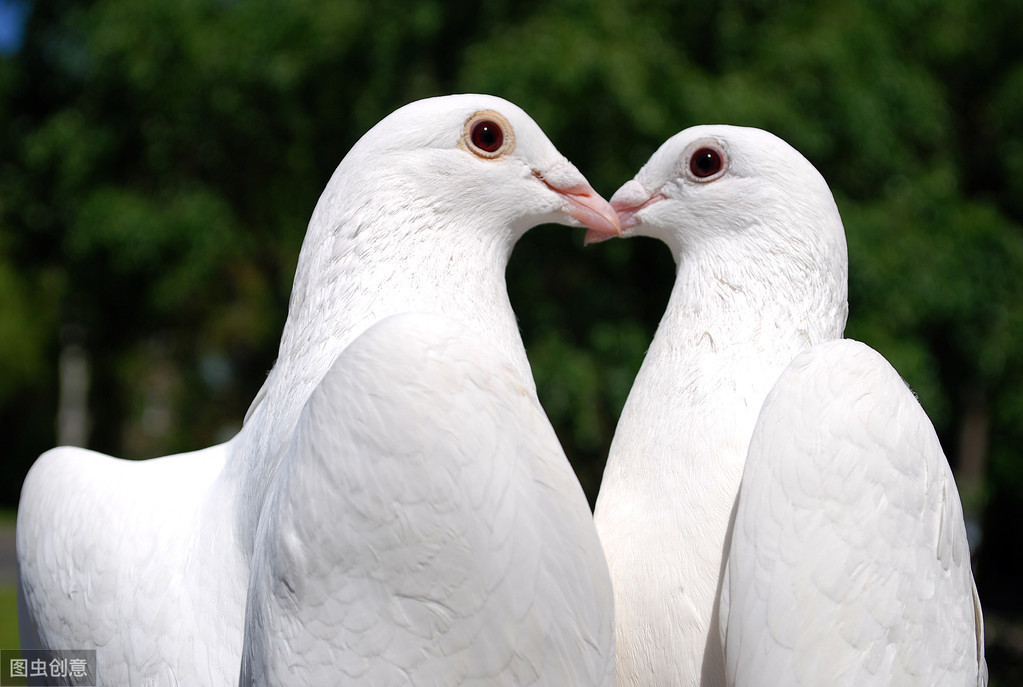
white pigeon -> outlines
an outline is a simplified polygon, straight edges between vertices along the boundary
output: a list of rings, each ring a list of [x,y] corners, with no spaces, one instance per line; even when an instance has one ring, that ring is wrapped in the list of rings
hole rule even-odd
[[[240,685],[464,686],[515,686],[614,685],[613,600],[607,568],[585,497],[544,413],[513,364],[496,347],[480,344],[486,337],[454,320],[437,315],[403,314],[380,321],[348,346],[316,389],[301,416],[268,502],[253,561]]]
[[[19,613],[23,647],[96,649],[100,684],[228,684],[238,681],[250,563],[264,503],[303,407],[345,347],[374,323],[393,314],[412,311],[447,315],[478,333],[478,344],[506,362],[530,399],[536,394],[503,275],[513,244],[527,229],[540,223],[585,224],[598,233],[613,234],[618,228],[613,212],[522,110],[502,99],[474,94],[422,100],[397,110],[369,131],[341,162],[316,206],[303,244],[278,359],[238,435],[226,444],[192,453],[140,462],[122,461],[82,449],[62,447],[42,455],[25,479],[18,513]],[[578,504],[578,493],[550,494]]]
[[[828,187],[812,165],[780,139],[760,130],[723,126],[700,126],[684,130],[663,144],[634,178],[617,191],[611,201],[622,221],[623,235],[654,236],[669,245],[678,268],[668,305],[622,412],[611,447],[595,509],[597,528],[609,562],[615,597],[618,684],[624,687],[724,685],[724,674],[718,630],[717,601],[729,522],[751,434],[764,398],[784,367],[803,349],[842,336],[847,312],[847,257],[843,226]]]
[[[847,313],[847,257],[843,226],[827,184],[808,161],[777,137],[755,129],[714,126],[691,128],[670,139],[612,200],[628,232],[657,236],[672,248],[679,270],[669,305],[619,423],[596,508],[597,526],[608,556],[616,597],[619,684],[626,685],[802,685],[977,684],[984,669],[982,631],[958,494],[934,432],[911,393],[881,357],[860,343],[841,340]],[[734,537],[728,525],[741,478]],[[723,592],[718,581],[727,554],[728,571]]]
[[[882,356],[864,344],[849,339],[822,343],[799,355],[782,374],[765,401],[752,438],[739,495],[721,596],[722,639],[728,684],[734,687],[866,686],[975,687],[987,685],[982,613],[970,566],[970,552],[957,488],[933,427],[911,391]]]

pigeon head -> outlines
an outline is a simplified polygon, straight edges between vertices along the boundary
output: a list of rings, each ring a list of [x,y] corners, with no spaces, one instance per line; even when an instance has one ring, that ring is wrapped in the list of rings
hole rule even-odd
[[[525,384],[533,383],[507,293],[505,270],[516,241],[533,226],[548,223],[585,226],[601,235],[620,233],[617,215],[525,112],[506,100],[484,95],[455,95],[415,101],[386,116],[359,139],[337,167],[314,209],[300,254],[277,364],[261,395],[272,399],[271,407],[287,407],[274,436],[284,436],[309,393],[346,345],[368,327],[391,314],[414,311],[444,314],[491,335],[517,365]],[[293,381],[297,376],[306,381],[300,386]]]
[[[497,97],[471,94],[438,97],[417,101],[403,107],[382,120],[359,141],[342,164],[348,179],[360,179],[390,193],[392,209],[412,208],[421,217],[425,212],[437,218],[472,218],[473,225],[503,232],[511,244],[530,228],[544,222],[587,227],[595,236],[610,237],[621,234],[616,214],[579,171],[555,147],[531,117],[514,104]],[[347,172],[355,167],[360,171],[355,176]]]
[[[708,242],[732,239],[765,245],[778,241],[790,249],[793,242],[819,242],[844,248],[844,229],[827,183],[808,160],[780,138],[759,129],[720,125],[690,127],[664,142],[634,178],[615,193],[611,203],[619,215],[625,235],[645,235],[661,239],[670,246],[677,257]]]
[[[621,221],[624,236],[643,235],[658,238],[669,246],[680,269],[692,275],[692,284],[726,284],[726,292],[739,293],[762,303],[785,301],[791,310],[812,302],[822,307],[823,318],[844,324],[847,287],[847,249],[842,221],[827,183],[810,162],[780,138],[759,129],[716,125],[692,127],[666,140],[634,178],[618,190],[610,200]]]

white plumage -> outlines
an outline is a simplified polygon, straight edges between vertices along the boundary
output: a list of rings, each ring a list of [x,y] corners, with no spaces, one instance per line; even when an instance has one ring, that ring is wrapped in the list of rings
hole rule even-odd
[[[782,374],[765,401],[752,438],[740,489],[721,599],[722,636],[728,681],[733,687],[833,685],[837,687],[902,685],[975,687],[987,684],[982,614],[973,579],[962,509],[955,482],[930,421],[908,387],[883,357],[861,342],[841,340],[823,343],[799,355]]]
[[[847,252],[841,222],[826,183],[807,161],[778,138],[757,130],[722,126],[693,127],[669,139],[612,199],[626,233],[653,236],[670,246],[677,265],[676,280],[664,315],[619,420],[596,505],[595,519],[609,562],[616,599],[618,682],[625,687],[663,685],[723,685],[724,674],[717,629],[717,596],[729,520],[752,430],[762,401],[784,367],[805,347],[841,336],[846,316]]]
[[[303,407],[346,346],[375,323],[393,314],[414,311],[447,315],[477,333],[479,347],[491,347],[532,400],[535,389],[506,290],[503,272],[514,243],[530,227],[546,222],[587,225],[604,234],[618,231],[612,211],[526,114],[509,102],[488,96],[467,95],[423,100],[397,110],[368,132],[342,161],[316,206],[303,244],[277,363],[249,412],[243,429],[231,442],[199,452],[133,463],[74,448],[57,448],[40,457],[26,479],[19,508],[18,546],[21,601],[19,605],[24,647],[96,648],[101,684],[228,684],[238,680],[249,571],[260,518]]]
[[[77,448],[60,446],[39,457],[23,485],[18,515],[17,546],[19,569],[19,629],[22,649],[96,649],[98,685],[206,685],[234,683],[238,670],[248,564],[235,527],[240,494],[227,488],[222,475],[238,439],[200,451],[136,463]]]
[[[616,598],[619,685],[712,685],[935,684],[944,671],[960,671],[950,684],[978,684],[979,618],[958,494],[929,422],[892,369],[864,345],[840,340],[847,316],[847,260],[843,226],[826,181],[801,155],[779,139],[756,129],[713,126],[691,128],[668,140],[611,200],[628,232],[658,237],[671,247],[679,270],[669,304],[619,422],[596,507],[597,527],[608,557]],[[741,478],[735,536],[729,545],[730,523]],[[789,362],[790,366],[764,407],[764,399]],[[724,592],[719,585],[727,557],[729,571]]]
[[[480,345],[480,335],[452,320],[436,315],[405,314],[386,319],[368,330],[346,349],[316,389],[301,417],[270,499],[256,548],[249,598],[241,685],[462,685],[612,685],[614,680],[612,595],[606,565],[583,493],[539,404],[511,364],[495,349]]]

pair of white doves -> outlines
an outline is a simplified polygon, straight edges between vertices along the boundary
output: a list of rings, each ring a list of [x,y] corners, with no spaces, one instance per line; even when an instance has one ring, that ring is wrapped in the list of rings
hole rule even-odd
[[[392,113],[368,132],[341,162],[314,210],[302,248],[277,362],[232,441],[196,452],[134,463],[67,446],[47,452],[35,463],[22,488],[17,534],[22,648],[96,649],[96,677],[101,685],[577,686],[984,685],[987,681],[981,617],[958,492],[930,421],[893,368],[868,346],[842,338],[847,314],[847,256],[843,225],[826,182],[798,152],[766,131],[724,126],[691,127],[668,140],[608,204],[521,109],[495,96],[459,95],[417,101]],[[594,515],[539,402],[503,275],[514,244],[529,228],[546,223],[588,226],[587,241],[644,234],[665,241],[678,264],[674,290],[616,429]]]

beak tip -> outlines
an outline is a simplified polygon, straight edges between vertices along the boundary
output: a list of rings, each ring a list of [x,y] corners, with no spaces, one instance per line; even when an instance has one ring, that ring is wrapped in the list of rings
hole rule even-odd
[[[622,230],[619,216],[609,202],[599,195],[584,179],[571,184],[553,184],[544,175],[536,175],[542,182],[562,197],[562,212],[580,225],[587,227],[584,246],[621,236]]]
[[[583,244],[587,246],[613,239],[621,236],[621,230],[613,233],[597,230],[592,228],[588,228],[585,234]]]
[[[584,243],[587,245],[621,236],[622,228],[618,215],[604,199],[594,192],[585,196],[569,196],[567,214],[587,228]]]
[[[584,237],[584,245],[590,245],[621,237],[622,235],[622,228],[618,216],[613,213],[609,215],[601,215],[602,222],[593,222],[587,225],[587,230]]]

